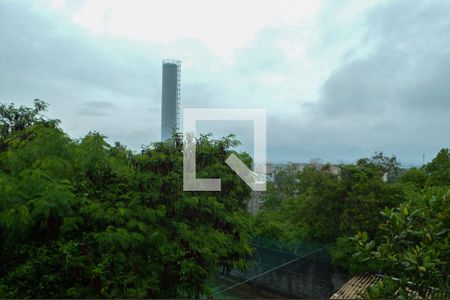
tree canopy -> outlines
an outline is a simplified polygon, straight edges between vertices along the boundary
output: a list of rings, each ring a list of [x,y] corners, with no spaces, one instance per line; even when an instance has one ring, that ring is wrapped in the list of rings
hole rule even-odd
[[[0,297],[15,298],[150,298],[199,297],[210,293],[206,280],[219,269],[245,268],[245,259],[252,252],[248,243],[249,218],[246,211],[250,190],[224,163],[223,157],[235,152],[247,164],[251,163],[250,156],[231,150],[237,142],[232,136],[217,140],[203,135],[197,142],[199,176],[220,177],[222,181],[222,192],[182,192],[182,141],[180,135],[165,143],[155,143],[142,149],[141,153],[134,153],[119,143],[111,146],[100,133],[92,132],[77,140],[72,139],[58,127],[57,122],[42,115],[47,104],[36,100],[34,109],[2,105],[0,111],[0,140],[2,144],[0,159]]]
[[[340,165],[338,174],[331,172],[330,165],[311,166],[293,174],[291,180],[285,179],[287,173],[292,173],[291,168],[281,173],[281,180],[276,180],[264,197],[263,209],[256,216],[253,224],[256,234],[281,241],[310,242],[322,242],[330,244],[330,253],[334,263],[349,270],[350,273],[371,272],[382,274],[384,278],[368,290],[364,296],[371,298],[408,298],[426,297],[445,298],[450,295],[450,260],[450,213],[449,200],[450,176],[450,157],[448,149],[442,149],[430,163],[422,167],[403,170],[395,157],[387,157],[378,152],[371,158],[359,159],[356,164]]]
[[[33,108],[1,104],[0,110],[0,298],[197,298],[212,295],[207,282],[220,270],[245,269],[252,251],[249,241],[251,237],[262,237],[281,242],[317,242],[331,244],[330,253],[334,262],[354,273],[369,271],[383,274],[384,278],[368,290],[365,296],[372,298],[415,297],[449,297],[450,218],[450,149],[442,149],[431,162],[421,167],[402,169],[396,158],[377,151],[373,157],[360,159],[354,164],[344,164],[337,166],[312,164],[299,171],[292,165],[278,170],[263,197],[263,209],[252,219],[246,212],[250,189],[224,162],[233,152],[250,167],[252,161],[250,155],[233,150],[239,143],[232,135],[216,140],[209,135],[203,135],[196,139],[198,177],[221,177],[222,192],[183,192],[183,138],[177,134],[169,141],[150,144],[135,153],[118,142],[112,145],[99,132],[91,132],[79,139],[70,138],[59,126],[59,121],[45,117],[46,103],[36,100]]]
[[[377,163],[370,159],[360,159],[356,165],[339,165],[339,174],[331,172],[330,165],[324,165],[320,167],[312,166],[307,167],[293,175],[296,180],[275,180],[275,186],[269,188],[269,192],[264,197],[264,203],[268,203],[255,219],[255,229],[258,234],[271,236],[273,238],[301,241],[306,240],[333,243],[338,237],[345,236],[364,230],[374,234],[381,219],[379,212],[386,206],[392,206],[399,203],[403,198],[403,192],[397,183],[382,180],[387,168],[382,164]],[[376,159],[388,162],[396,167],[395,158],[381,158],[378,153]],[[281,176],[285,177],[285,170]]]

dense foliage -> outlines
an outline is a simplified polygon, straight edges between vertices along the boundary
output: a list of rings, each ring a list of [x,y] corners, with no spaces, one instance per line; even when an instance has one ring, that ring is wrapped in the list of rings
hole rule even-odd
[[[254,227],[256,234],[284,241],[302,242],[306,241],[323,242],[330,244],[330,252],[334,263],[346,268],[351,273],[372,272],[384,275],[384,279],[371,288],[365,296],[373,298],[418,297],[432,296],[440,298],[449,296],[450,276],[450,211],[448,190],[450,186],[450,153],[448,149],[442,149],[430,163],[420,168],[402,170],[395,157],[387,157],[378,152],[371,158],[360,159],[355,165],[339,165],[339,172],[333,172],[331,165],[312,165],[296,172],[292,165],[274,175],[280,177],[270,184],[268,191],[264,196],[264,208],[255,216]]]
[[[381,234],[380,243],[369,239],[367,233],[359,233],[354,239],[358,248],[353,257],[362,263],[368,263],[377,271],[389,275],[368,290],[369,298],[418,297],[424,298],[430,296],[437,298],[449,298],[450,291],[450,190],[434,189],[422,194],[411,195],[409,200],[392,209],[387,208],[383,211],[386,221],[380,227]]]
[[[313,164],[300,170],[294,165],[278,169],[273,182],[269,182],[267,192],[263,193],[263,208],[251,221],[246,211],[250,190],[223,161],[233,152],[249,166],[252,159],[246,154],[233,151],[238,142],[231,136],[218,140],[205,136],[196,139],[198,177],[219,177],[222,181],[222,192],[182,192],[182,138],[175,135],[172,140],[144,147],[140,153],[134,153],[119,143],[111,146],[100,133],[92,132],[78,140],[73,140],[60,129],[58,120],[49,119],[41,115],[48,105],[37,99],[33,108],[0,105],[0,297],[21,298],[164,298],[209,296],[210,292],[207,282],[217,271],[246,267],[246,260],[251,253],[249,236],[290,243],[309,241],[329,244],[333,261],[353,273],[369,271],[384,275],[383,279],[368,290],[365,296],[372,298],[417,297],[449,297],[450,219],[450,151],[443,148],[431,162],[420,168],[402,169],[396,158],[377,153],[373,157],[361,159],[355,164],[337,166]]]
[[[269,187],[269,191],[265,196],[265,208],[255,218],[255,229],[258,234],[280,239],[301,241],[308,240],[330,243],[335,241],[339,236],[345,236],[364,230],[374,234],[381,219],[379,212],[386,206],[392,206],[397,204],[402,200],[404,195],[402,190],[397,183],[383,180],[383,176],[387,171],[384,166],[367,159],[362,159],[355,165],[342,165],[338,174],[332,172],[330,165],[320,166],[308,166],[294,175],[297,180],[293,181],[281,180]],[[289,187],[280,187],[280,182],[287,183]],[[291,192],[277,193],[278,189]],[[280,174],[285,177],[285,172]]]
[[[36,100],[34,108],[0,105],[0,297],[21,298],[62,298],[197,297],[210,294],[206,280],[220,268],[245,267],[245,260],[251,251],[248,242],[249,220],[245,209],[250,190],[223,162],[237,142],[231,137],[215,140],[203,135],[197,142],[199,176],[220,177],[222,181],[222,192],[182,192],[182,140],[176,136],[166,143],[156,143],[135,154],[120,144],[109,145],[101,134],[93,132],[78,140],[73,140],[58,127],[58,121],[46,119],[42,114],[46,107],[45,103]],[[246,163],[251,164],[249,156],[236,153]]]

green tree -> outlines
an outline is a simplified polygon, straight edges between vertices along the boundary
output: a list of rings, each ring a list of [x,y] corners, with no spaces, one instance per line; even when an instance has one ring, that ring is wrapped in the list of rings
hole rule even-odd
[[[340,176],[341,180],[340,182],[345,192],[342,201],[342,212],[339,218],[339,236],[345,236],[352,235],[359,231],[364,231],[368,232],[370,236],[374,236],[377,230],[378,225],[381,221],[381,217],[378,212],[385,207],[393,207],[402,201],[404,196],[403,190],[401,186],[395,183],[387,182],[383,182],[383,175],[385,172],[385,168],[366,159],[358,160],[356,165],[343,166]]]
[[[373,165],[380,167],[383,172],[383,176],[384,174],[386,175],[386,179],[390,182],[392,182],[396,180],[400,174],[400,168],[401,164],[400,163],[395,156],[387,156],[382,153],[384,152],[375,152],[375,153],[368,161]]]
[[[287,196],[277,197],[277,192],[282,195],[286,195],[278,191],[278,186],[275,186],[275,191],[269,189],[264,200],[268,201],[269,205],[264,204],[263,209],[255,218],[255,229],[258,234],[270,234],[272,238],[276,237],[293,241],[301,241],[306,240],[333,243],[339,238],[354,234],[360,231],[368,231],[371,237],[376,234],[378,225],[382,219],[378,212],[386,206],[393,207],[402,201],[404,194],[402,186],[394,182],[384,182],[383,177],[387,167],[383,164],[396,165],[396,159],[388,159],[384,160],[378,157],[383,163],[375,162],[375,159],[360,159],[356,165],[341,165],[339,174],[332,172],[329,165],[325,165],[320,168],[313,166],[307,167],[296,176],[297,180],[290,189],[296,191]]]
[[[299,173],[296,167],[292,164],[288,164],[287,166],[279,167],[275,169],[274,180],[274,185],[276,186],[277,192],[281,198],[286,198],[291,197],[297,194],[298,190],[298,181],[299,181],[298,177]]]
[[[418,191],[423,190],[425,187],[428,180],[429,175],[428,174],[424,169],[425,168],[419,168],[413,167],[402,174],[399,179],[399,182],[405,185],[409,185],[411,186]]]
[[[246,153],[237,153],[231,149],[238,143],[232,136],[213,141],[209,136],[202,136],[197,142],[199,176],[222,178],[222,192],[182,192],[182,142],[179,136],[168,142],[151,144],[136,155],[120,144],[109,145],[101,134],[93,132],[78,140],[73,140],[52,122],[39,114],[46,105],[39,106],[36,110],[21,108],[17,109],[10,105],[4,107],[0,126],[5,129],[2,137],[5,144],[0,153],[0,297],[15,298],[149,298],[199,297],[210,293],[206,280],[220,269],[245,268],[245,259],[252,252],[248,242],[250,226],[246,206],[251,191],[223,162],[233,152],[250,166],[251,160]],[[18,112],[31,115],[17,126],[10,122],[9,116]]]
[[[340,183],[338,176],[332,174],[325,168],[319,171],[314,167],[307,167],[300,173],[299,195],[285,202],[285,212],[290,214],[286,215],[287,226],[292,225],[288,231],[291,239],[298,240],[310,240],[324,242],[334,241],[339,234],[339,217],[342,212],[342,200],[344,196],[344,192]]]
[[[447,148],[445,148],[440,150],[436,157],[429,163],[425,166],[425,170],[429,175],[427,182],[427,186],[446,186],[450,185],[450,150]]]
[[[381,241],[377,242],[370,239],[366,232],[359,233],[354,239],[357,250],[354,255],[362,264],[370,263],[377,266],[379,273],[386,275],[384,279],[368,290],[368,297],[373,298],[392,298],[401,297],[422,298],[432,296],[436,298],[447,298],[450,294],[450,265],[448,260],[450,256],[450,190],[436,189],[431,189],[421,194],[412,194],[409,200],[392,209],[385,208],[382,214],[387,219],[380,227],[382,235]]]

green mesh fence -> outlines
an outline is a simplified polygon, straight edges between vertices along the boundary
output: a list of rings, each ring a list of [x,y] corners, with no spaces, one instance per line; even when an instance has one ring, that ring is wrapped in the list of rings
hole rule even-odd
[[[280,243],[267,239],[259,238],[252,241],[254,251],[246,271],[234,270],[226,274],[221,273],[216,276],[213,297],[219,299],[254,298],[328,298],[338,287],[339,283],[334,282],[333,277],[345,277],[345,274],[335,274],[336,270],[330,262],[326,245],[310,243]],[[342,278],[343,283],[346,278]]]

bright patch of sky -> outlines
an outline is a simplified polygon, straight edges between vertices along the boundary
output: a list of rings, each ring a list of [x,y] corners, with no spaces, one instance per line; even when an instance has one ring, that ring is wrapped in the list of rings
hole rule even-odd
[[[111,141],[119,140],[134,149],[160,138],[161,59],[174,58],[182,60],[182,107],[255,107],[268,109],[268,144],[269,161],[305,161],[319,156],[327,161],[351,161],[379,150],[399,156],[405,163],[420,163],[424,152],[430,159],[442,147],[448,146],[447,136],[450,89],[444,81],[450,74],[450,42],[449,3],[445,1],[420,1],[414,6],[408,1],[248,1],[186,1],[106,0],[84,1],[58,0],[17,1],[5,0],[0,3],[0,56],[0,100],[30,105],[34,98],[41,98],[50,104],[49,114],[62,120],[64,129],[76,138],[96,129],[108,136]],[[251,131],[233,126],[233,131],[251,148]],[[230,133],[229,123],[221,128],[214,126],[218,136]]]

